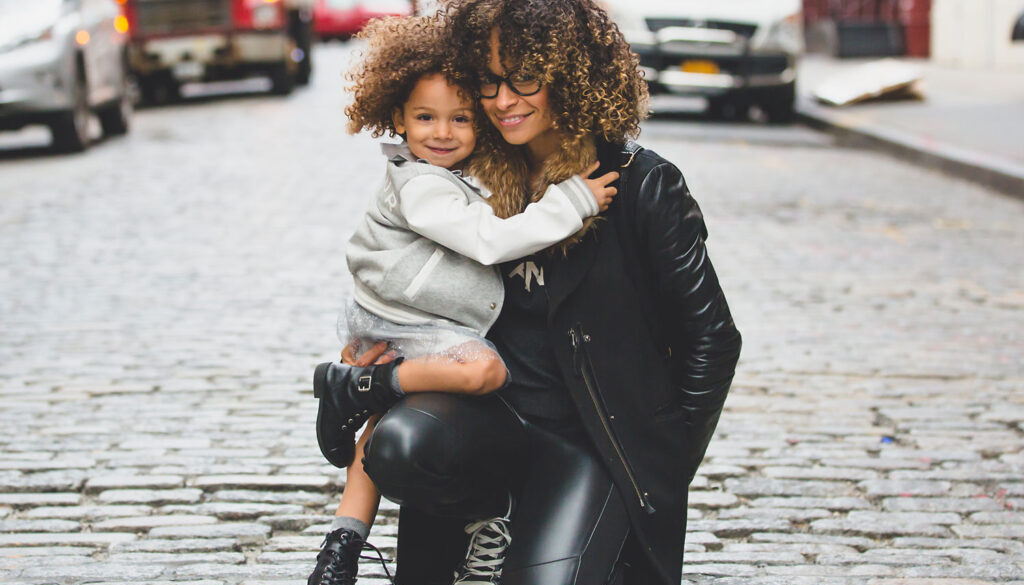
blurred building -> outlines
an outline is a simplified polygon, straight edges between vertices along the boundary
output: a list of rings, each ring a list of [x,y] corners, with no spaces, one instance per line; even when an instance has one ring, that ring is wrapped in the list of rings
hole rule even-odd
[[[856,57],[906,56],[932,59],[943,64],[977,68],[1024,68],[1024,43],[1011,41],[1014,26],[1024,9],[1024,0],[803,0],[808,50],[827,53],[841,58]]]

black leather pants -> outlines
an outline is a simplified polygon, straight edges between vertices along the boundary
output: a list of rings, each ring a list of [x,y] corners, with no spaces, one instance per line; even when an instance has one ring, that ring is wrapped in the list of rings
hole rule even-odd
[[[519,418],[499,396],[467,397],[448,394],[428,393],[411,395],[395,406],[379,421],[365,451],[364,468],[384,496],[402,504],[399,528],[398,577],[399,585],[449,585],[453,569],[466,551],[466,536],[462,529],[466,522],[504,514],[510,492],[516,495],[511,527],[512,539],[503,574],[504,585],[599,585],[612,582],[618,557],[629,531],[629,522],[621,497],[585,437],[546,431]]]

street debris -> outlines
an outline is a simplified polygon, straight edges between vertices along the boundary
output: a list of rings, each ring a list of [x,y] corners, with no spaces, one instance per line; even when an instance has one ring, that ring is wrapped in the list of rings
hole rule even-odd
[[[869,100],[921,98],[919,83],[923,78],[922,67],[892,59],[883,59],[862,65],[828,78],[815,89],[813,95],[821,102],[834,106],[845,106]]]

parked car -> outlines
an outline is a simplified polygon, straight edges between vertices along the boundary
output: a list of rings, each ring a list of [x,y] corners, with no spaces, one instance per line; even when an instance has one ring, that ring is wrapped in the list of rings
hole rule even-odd
[[[314,29],[318,37],[323,40],[339,39],[344,40],[358,33],[371,19],[386,16],[404,16],[412,13],[412,3],[408,0],[317,0],[314,9]]]
[[[720,114],[730,108],[743,108],[756,103],[772,122],[786,122],[793,118],[798,59],[804,49],[801,0],[605,0],[607,8],[632,48],[638,55],[652,94],[669,93],[707,97],[711,114]]]
[[[45,124],[51,128],[54,148],[66,151],[81,151],[88,146],[91,113],[98,115],[104,135],[121,135],[127,133],[132,110],[126,43],[127,22],[115,0],[0,0],[0,130],[13,130],[32,124]]]
[[[186,83],[241,79],[257,76],[269,76],[273,94],[289,95],[296,85],[308,84],[311,74],[312,12],[313,0],[118,0],[124,2],[131,27],[130,53],[132,70],[137,78],[143,104],[156,104],[177,101],[181,96],[181,86]]]

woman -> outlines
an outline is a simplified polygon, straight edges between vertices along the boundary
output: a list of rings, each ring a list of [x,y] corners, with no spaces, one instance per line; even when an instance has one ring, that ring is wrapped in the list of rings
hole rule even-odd
[[[486,114],[507,146],[470,170],[499,194],[490,202],[503,217],[518,212],[547,185],[566,179],[598,159],[602,172],[620,171],[619,194],[607,212],[551,251],[502,265],[506,299],[490,336],[508,365],[512,383],[487,398],[424,394],[405,398],[381,419],[366,447],[365,469],[383,494],[401,503],[397,578],[401,584],[448,585],[457,569],[456,583],[498,583],[532,585],[679,583],[681,572],[687,489],[718,421],[740,351],[740,338],[704,247],[706,232],[702,216],[676,166],[630,142],[646,110],[646,90],[628,47],[603,10],[588,0],[454,0],[445,13],[468,71],[479,75],[479,98]],[[360,357],[367,364],[378,356],[373,353]]]

